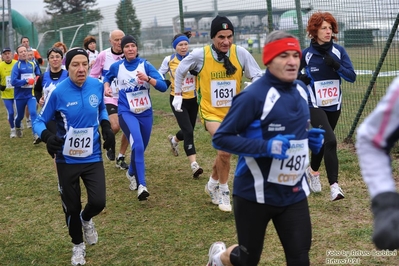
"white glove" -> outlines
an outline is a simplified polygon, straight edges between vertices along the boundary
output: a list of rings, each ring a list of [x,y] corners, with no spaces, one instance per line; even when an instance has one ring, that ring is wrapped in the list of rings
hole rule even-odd
[[[173,100],[172,103],[173,107],[174,107],[176,112],[182,112],[181,105],[182,107],[182,96],[180,95],[175,95]]]

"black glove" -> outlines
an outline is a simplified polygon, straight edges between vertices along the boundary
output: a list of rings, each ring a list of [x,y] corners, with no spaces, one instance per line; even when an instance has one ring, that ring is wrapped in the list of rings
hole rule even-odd
[[[164,80],[167,86],[168,89],[171,84],[171,81],[169,80]]]
[[[38,58],[37,61],[40,66],[43,62],[43,59],[42,58]]]
[[[48,130],[46,128],[41,134],[40,139],[46,143],[47,150],[51,157],[54,158],[56,153],[61,150],[64,143],[64,139],[62,139],[56,135],[52,133]]]
[[[0,86],[0,91],[5,91],[6,87],[7,86],[1,85]]]
[[[392,250],[399,248],[399,194],[396,192],[386,192],[379,194],[372,199],[372,210],[374,217],[374,230],[372,239],[377,248],[383,250],[387,249]]]
[[[102,132],[102,136],[104,141],[103,146],[104,149],[108,150],[110,149],[115,150],[115,136],[113,131],[112,131],[110,122],[107,120],[102,120],[101,123]]]
[[[302,81],[306,84],[304,85],[309,85],[311,82],[311,78],[308,77],[307,74],[301,74],[297,79]]]
[[[340,64],[333,59],[327,52],[324,56],[324,61],[326,65],[331,67],[336,71],[340,68]]]
[[[194,70],[189,70],[189,73],[194,76],[197,76],[198,74],[198,72]]]

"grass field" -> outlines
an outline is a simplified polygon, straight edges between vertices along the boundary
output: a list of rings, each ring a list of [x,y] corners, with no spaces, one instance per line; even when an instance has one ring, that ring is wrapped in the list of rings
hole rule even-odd
[[[196,127],[195,134],[198,161],[205,172],[199,180],[192,180],[188,161],[183,154],[173,158],[166,135],[176,133],[177,125],[169,106],[169,95],[152,90],[154,113],[153,133],[146,154],[146,163],[148,187],[151,196],[147,202],[138,202],[137,193],[129,190],[125,172],[116,168],[103,155],[107,182],[107,208],[94,219],[99,235],[99,244],[87,247],[86,265],[206,265],[208,248],[214,241],[223,240],[228,246],[236,242],[233,213],[222,213],[202,190],[211,172],[215,151],[210,145],[211,139],[199,122]],[[47,153],[45,144],[33,145],[31,132],[25,128],[23,139],[10,139],[4,104],[0,102],[0,115],[3,119],[0,128],[0,265],[70,265],[71,246],[57,189],[57,180],[52,159]],[[330,203],[328,184],[324,169],[321,169],[323,191],[319,194],[310,194],[309,201],[313,232],[310,256],[312,265],[326,265],[330,259],[343,259],[347,257],[331,253],[339,251],[362,253],[351,257],[361,265],[398,265],[398,258],[394,256],[379,256],[372,254],[374,247],[370,240],[372,229],[372,221],[367,190],[361,178],[356,155],[351,145],[339,144],[340,183],[345,193],[346,199]],[[260,265],[285,265],[284,254],[272,223],[269,223],[264,249]],[[230,178],[231,184],[237,157],[233,157]],[[163,58],[151,58],[151,62],[157,67]],[[340,123],[349,124],[353,122],[341,119]],[[86,204],[85,194],[81,203]],[[399,166],[395,160],[395,170]]]

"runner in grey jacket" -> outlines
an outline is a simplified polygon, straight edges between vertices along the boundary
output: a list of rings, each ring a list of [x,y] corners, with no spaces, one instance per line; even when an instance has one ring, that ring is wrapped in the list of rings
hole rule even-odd
[[[374,110],[364,121],[359,127],[357,131],[357,138],[356,147],[362,175],[367,186],[372,200],[372,209],[374,216],[374,227],[373,240],[378,249],[399,249],[399,195],[396,191],[396,186],[392,172],[391,159],[389,154],[393,146],[399,139],[399,77],[397,77],[390,86],[385,96],[383,97]]]

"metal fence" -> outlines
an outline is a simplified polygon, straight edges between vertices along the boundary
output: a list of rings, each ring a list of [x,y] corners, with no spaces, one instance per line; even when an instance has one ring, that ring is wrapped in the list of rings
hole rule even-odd
[[[345,47],[353,63],[358,76],[357,81],[353,84],[343,81],[343,105],[342,114],[336,130],[336,134],[339,141],[352,141],[354,137],[354,131],[359,122],[372,110],[385,92],[388,85],[399,72],[398,42],[397,23],[399,0],[303,0],[282,0],[278,1],[266,0],[208,0],[204,1],[190,0],[134,0],[133,4],[138,18],[141,22],[140,55],[163,54],[171,52],[171,40],[174,34],[182,30],[192,30],[191,48],[202,46],[210,42],[209,33],[211,20],[216,14],[227,15],[232,21],[235,26],[235,43],[246,47],[248,38],[254,40],[254,55],[261,53],[261,47],[268,32],[274,29],[290,31],[299,37],[304,48],[309,44],[305,30],[308,17],[315,11],[327,11],[332,13],[339,23],[338,43]],[[101,21],[87,21],[77,24],[75,19],[71,18],[66,28],[52,28],[44,32],[39,32],[39,42],[38,49],[43,54],[56,41],[64,41],[68,47],[81,46],[83,37],[88,34],[98,37],[98,50],[109,47],[108,37],[110,31],[117,28],[115,21],[115,14],[118,4],[99,8],[103,17]],[[84,18],[84,13],[76,13],[76,18]],[[179,22],[183,17],[184,23]]]

